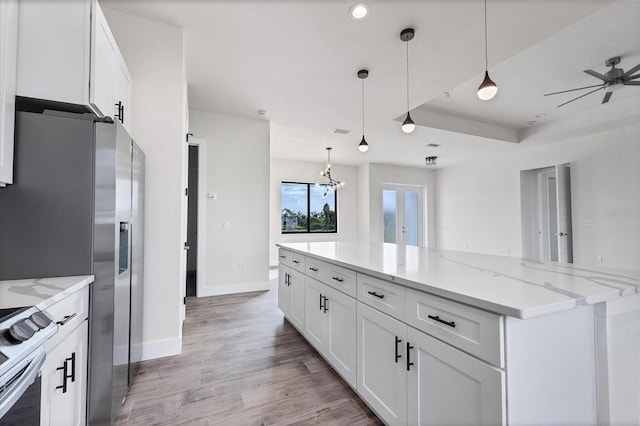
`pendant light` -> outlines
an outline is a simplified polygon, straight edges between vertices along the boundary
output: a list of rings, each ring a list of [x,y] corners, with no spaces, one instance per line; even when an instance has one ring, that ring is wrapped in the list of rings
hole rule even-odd
[[[337,191],[337,189],[344,187],[347,183],[343,180],[339,180],[332,178],[331,173],[331,168],[332,166],[330,157],[331,147],[326,147],[327,155],[327,162],[325,168],[318,174],[322,177],[324,177],[329,181],[325,182],[316,182],[315,186],[320,188],[324,188],[324,192],[322,196],[324,199],[328,193]]]
[[[368,70],[363,69],[358,71],[357,75],[362,81],[362,135],[362,139],[358,146],[359,152],[366,152],[369,148],[368,144],[365,139],[364,132],[365,117],[364,106],[364,81],[368,76]]]
[[[414,131],[416,126],[410,116],[409,107],[409,44],[408,42],[414,38],[414,28],[407,28],[402,30],[400,34],[400,39],[406,43],[406,59],[406,77],[407,99],[407,115],[402,125],[402,130],[406,133],[410,133]]]
[[[478,89],[477,93],[478,97],[482,100],[489,100],[493,98],[496,94],[498,90],[497,84],[490,79],[488,72],[488,57],[487,50],[488,52],[487,41],[487,4],[486,0],[484,0],[484,20],[485,28],[484,26],[485,40],[485,75],[484,79]]]

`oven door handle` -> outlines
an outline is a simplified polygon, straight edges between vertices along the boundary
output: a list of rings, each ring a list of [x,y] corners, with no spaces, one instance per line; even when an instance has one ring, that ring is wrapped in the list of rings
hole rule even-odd
[[[0,400],[0,419],[4,416],[34,382],[40,373],[41,368],[44,363],[46,356],[45,351],[40,351],[29,364],[22,375],[12,386]]]

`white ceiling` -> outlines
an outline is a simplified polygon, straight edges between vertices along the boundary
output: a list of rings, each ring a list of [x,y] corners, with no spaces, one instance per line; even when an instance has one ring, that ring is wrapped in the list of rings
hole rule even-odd
[[[377,162],[424,166],[424,156],[437,154],[439,167],[475,158],[527,148],[537,143],[550,142],[582,133],[586,124],[591,132],[640,121],[640,86],[616,92],[609,103],[601,106],[602,93],[596,93],[559,109],[554,106],[572,98],[567,95],[544,97],[544,93],[599,83],[581,70],[608,71],[603,62],[611,56],[622,56],[621,68],[628,69],[640,62],[640,0],[488,0],[489,73],[499,86],[499,93],[492,101],[482,102],[474,95],[484,73],[483,0],[367,1],[371,6],[370,16],[361,22],[350,19],[347,12],[356,1],[328,0],[271,1],[101,0],[102,5],[184,27],[190,109],[261,119],[256,111],[266,109],[271,126],[271,156],[277,158],[322,162],[325,157],[324,147],[333,146],[332,160],[345,165]],[[402,28],[415,27],[415,37],[410,43],[410,105],[415,122],[422,123],[412,135],[403,134],[398,121],[406,113],[406,45],[398,38]],[[371,72],[365,82],[365,134],[371,150],[363,154],[356,149],[361,137],[361,82],[355,74],[363,67]],[[332,128],[350,129],[349,135],[331,135]],[[427,143],[440,143],[440,148],[426,148]],[[442,93],[453,88],[450,98]],[[534,127],[525,123],[536,120]]]

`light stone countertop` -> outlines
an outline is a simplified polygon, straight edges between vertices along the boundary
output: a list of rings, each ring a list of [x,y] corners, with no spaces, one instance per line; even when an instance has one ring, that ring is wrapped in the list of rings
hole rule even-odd
[[[333,263],[376,277],[493,312],[523,319],[539,316],[640,293],[640,271],[625,271],[585,268],[568,264],[543,263],[511,257],[432,249],[384,243],[364,242],[311,242],[307,243],[281,243],[277,246]]]
[[[76,276],[45,278],[40,278],[0,281],[0,309],[18,307],[35,306],[42,311],[75,292],[88,285],[94,281],[94,275],[85,275],[83,276]]]

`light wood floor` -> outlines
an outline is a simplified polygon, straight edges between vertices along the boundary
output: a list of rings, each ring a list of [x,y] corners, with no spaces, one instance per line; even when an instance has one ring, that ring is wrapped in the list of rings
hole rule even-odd
[[[277,287],[273,279],[272,291],[203,298],[187,297],[187,316],[183,331],[183,351],[181,355],[143,362],[118,419],[118,425],[286,425],[290,424],[311,425],[377,425],[382,424],[348,386],[283,317],[277,306]]]

